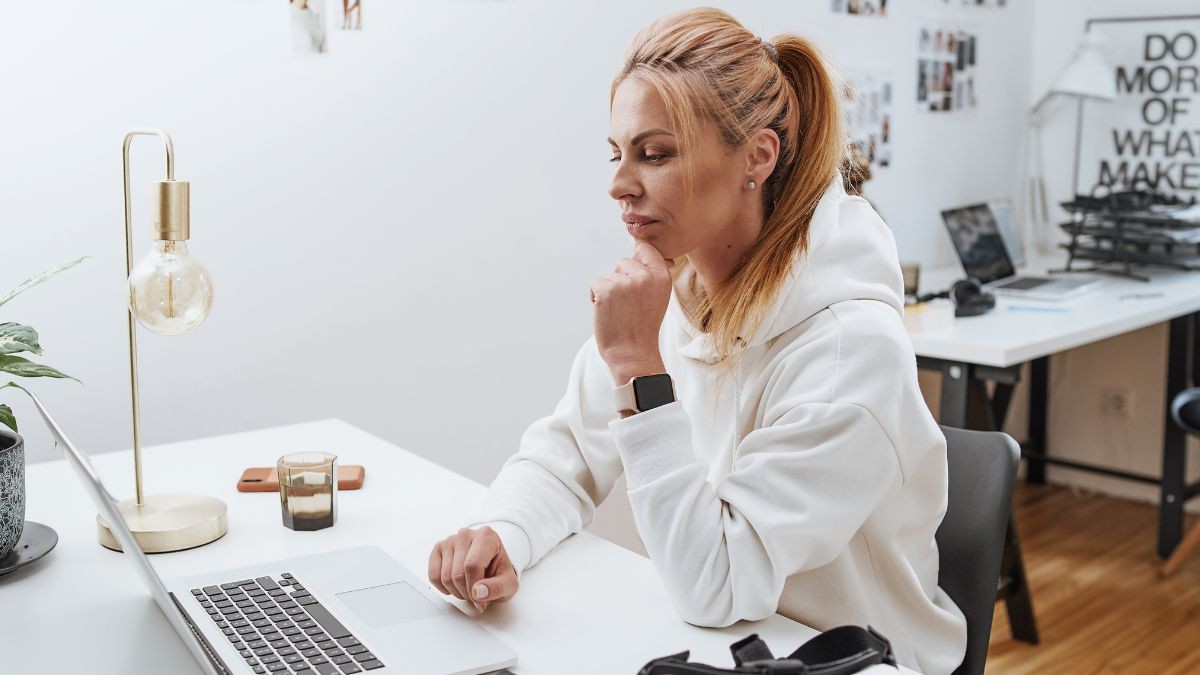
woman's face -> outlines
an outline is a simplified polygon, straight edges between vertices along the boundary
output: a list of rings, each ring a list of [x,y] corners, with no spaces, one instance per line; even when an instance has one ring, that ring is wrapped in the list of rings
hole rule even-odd
[[[665,104],[654,88],[636,77],[630,77],[620,84],[612,101],[609,138],[616,168],[609,194],[620,203],[623,219],[631,236],[654,246],[668,259],[688,254],[700,248],[723,246],[731,227],[754,201],[745,192],[747,165],[742,153],[731,151],[719,140],[715,126],[706,120],[699,125],[692,157],[684,158]],[[694,164],[693,198],[687,199],[684,162],[689,160]]]

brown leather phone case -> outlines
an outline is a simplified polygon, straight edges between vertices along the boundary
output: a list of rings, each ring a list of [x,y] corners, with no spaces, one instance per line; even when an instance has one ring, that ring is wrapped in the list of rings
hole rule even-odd
[[[278,479],[275,467],[257,467],[245,469],[237,484],[237,490],[241,492],[278,492]],[[365,468],[360,465],[343,465],[338,467],[338,490],[354,490],[362,487],[365,477]]]

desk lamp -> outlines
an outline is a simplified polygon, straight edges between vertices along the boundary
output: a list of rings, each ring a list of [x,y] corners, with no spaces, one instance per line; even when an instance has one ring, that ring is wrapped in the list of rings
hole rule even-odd
[[[1112,69],[1107,59],[1106,42],[1102,33],[1090,28],[1083,37],[1073,57],[1063,70],[1051,88],[1041,97],[1030,111],[1029,122],[1034,131],[1036,174],[1031,181],[1033,200],[1037,205],[1032,210],[1031,216],[1040,223],[1045,223],[1049,220],[1047,203],[1042,173],[1042,153],[1040,128],[1045,119],[1045,108],[1052,99],[1059,96],[1074,98],[1077,102],[1076,136],[1075,141],[1076,164],[1072,190],[1077,189],[1078,175],[1078,156],[1081,139],[1083,102],[1088,99],[1112,102],[1116,97],[1116,84]]]
[[[136,350],[135,319],[150,331],[165,335],[181,335],[201,323],[211,308],[213,291],[210,277],[202,265],[188,254],[186,241],[190,238],[189,205],[189,182],[174,180],[174,153],[170,137],[160,129],[132,129],[124,136],[123,151],[126,270],[129,285],[128,334],[136,497],[118,503],[118,508],[141,547],[147,552],[177,551],[207,544],[223,536],[228,530],[225,503],[212,497],[184,494],[143,495],[140,412]],[[134,266],[131,221],[129,150],[133,138],[140,135],[159,136],[166,148],[166,179],[152,183],[153,248]],[[100,543],[109,549],[120,550],[120,546],[102,518],[97,516]]]

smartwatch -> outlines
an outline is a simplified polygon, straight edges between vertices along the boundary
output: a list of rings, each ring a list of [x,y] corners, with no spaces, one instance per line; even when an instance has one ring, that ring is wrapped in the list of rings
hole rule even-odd
[[[638,413],[671,403],[676,400],[673,381],[669,374],[662,373],[650,375],[633,377],[627,384],[615,388],[616,408],[619,413],[629,412]]]

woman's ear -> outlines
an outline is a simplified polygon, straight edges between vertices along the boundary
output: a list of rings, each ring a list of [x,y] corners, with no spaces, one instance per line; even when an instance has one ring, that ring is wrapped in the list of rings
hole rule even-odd
[[[761,129],[751,136],[746,143],[746,180],[752,180],[760,185],[764,184],[767,178],[773,173],[779,156],[780,140],[776,132],[770,129]]]

